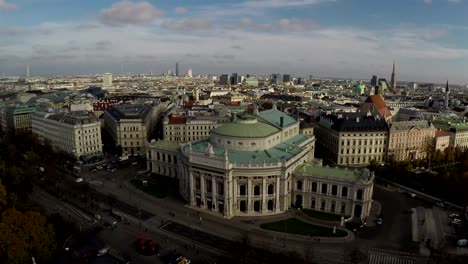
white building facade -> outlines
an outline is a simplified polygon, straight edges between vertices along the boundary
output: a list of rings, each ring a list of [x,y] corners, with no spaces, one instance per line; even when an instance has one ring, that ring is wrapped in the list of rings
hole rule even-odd
[[[65,112],[59,113],[37,112],[32,115],[32,133],[38,136],[39,140],[49,142],[55,151],[62,151],[78,159],[85,160],[96,157],[102,157],[102,148],[101,129],[100,122],[96,116],[89,112]]]

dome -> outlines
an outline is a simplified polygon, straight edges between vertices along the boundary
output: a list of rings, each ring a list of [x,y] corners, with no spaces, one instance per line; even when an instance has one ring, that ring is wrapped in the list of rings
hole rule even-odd
[[[251,119],[249,120],[240,120],[232,123],[228,123],[218,127],[212,130],[211,133],[216,135],[228,137],[249,138],[263,138],[271,135],[280,131],[275,127],[265,123],[259,122],[255,119]]]

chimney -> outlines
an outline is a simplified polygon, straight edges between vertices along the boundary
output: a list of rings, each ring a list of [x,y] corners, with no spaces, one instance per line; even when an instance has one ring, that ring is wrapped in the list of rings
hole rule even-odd
[[[367,113],[367,117],[370,117],[372,115],[370,109]]]
[[[280,127],[283,127],[284,123],[284,117],[281,116],[280,119]]]

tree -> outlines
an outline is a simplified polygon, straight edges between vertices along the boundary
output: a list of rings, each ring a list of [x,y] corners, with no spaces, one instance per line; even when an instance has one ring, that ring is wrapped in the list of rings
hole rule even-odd
[[[29,263],[33,256],[38,262],[47,263],[53,255],[56,249],[55,236],[53,226],[49,224],[44,216],[37,212],[33,212],[29,211],[25,213],[20,212],[13,208],[9,208],[2,213],[0,225],[0,256],[0,262],[5,263]]]
[[[5,186],[4,187],[1,181],[1,178],[0,180],[0,209],[2,209],[5,205],[6,207],[7,201],[7,192]]]

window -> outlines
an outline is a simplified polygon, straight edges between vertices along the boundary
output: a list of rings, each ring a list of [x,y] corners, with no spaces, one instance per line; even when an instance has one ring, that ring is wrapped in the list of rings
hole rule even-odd
[[[326,202],[322,200],[321,203],[321,205],[320,210],[324,211],[325,209]]]
[[[274,194],[274,185],[273,184],[269,184],[268,187],[268,194]]]
[[[312,184],[312,192],[317,192],[317,184],[318,183],[314,182]]]
[[[346,206],[347,205],[343,202],[342,201],[341,206],[340,213],[343,214],[345,214]]]
[[[217,185],[217,191],[218,195],[224,195],[224,184],[221,182],[220,181]]]
[[[303,184],[304,183],[300,180],[298,181],[297,182],[297,190],[302,190]]]
[[[206,180],[205,183],[206,192],[212,192],[212,185],[211,180]]]
[[[242,195],[246,195],[246,186],[244,185],[240,185],[239,190],[239,195],[244,196]]]
[[[363,190],[361,189],[360,188],[357,192],[356,197],[358,200],[362,200],[363,198]]]
[[[332,195],[336,196],[337,194],[337,187],[338,189],[337,185],[333,185],[332,188]]]
[[[316,202],[315,198],[311,198],[311,208],[314,209],[315,209],[316,206]]]
[[[195,187],[198,191],[200,188],[200,178],[195,178]]]
[[[254,195],[260,195],[260,186],[259,185],[255,185],[254,188]]]
[[[326,194],[327,192],[327,184],[322,184],[321,192],[322,194]]]
[[[348,189],[345,185],[343,188],[342,186],[342,192],[341,195],[342,193],[342,197],[347,197],[348,195]]]
[[[330,210],[331,212],[335,212],[336,208],[336,202],[334,201],[331,202]]]

